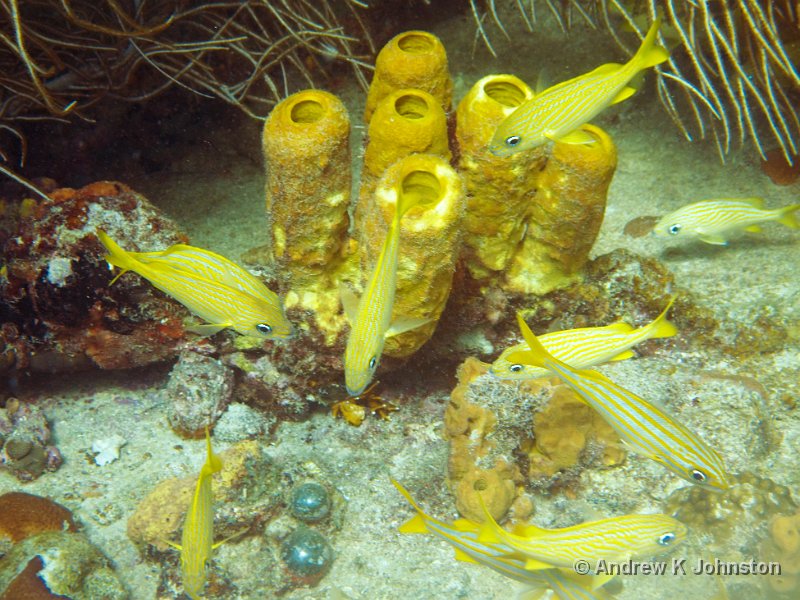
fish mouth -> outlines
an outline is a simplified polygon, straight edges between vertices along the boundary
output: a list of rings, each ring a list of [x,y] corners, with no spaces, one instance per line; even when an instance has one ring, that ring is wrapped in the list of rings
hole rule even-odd
[[[488,149],[491,154],[498,157],[505,157],[511,154],[508,150],[501,146],[489,145]]]

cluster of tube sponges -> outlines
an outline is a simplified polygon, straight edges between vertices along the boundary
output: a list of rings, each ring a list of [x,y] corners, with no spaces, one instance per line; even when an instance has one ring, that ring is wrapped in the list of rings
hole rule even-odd
[[[264,127],[263,146],[267,167],[266,199],[272,238],[272,258],[284,284],[286,307],[310,311],[327,344],[333,345],[345,325],[339,302],[341,284],[358,292],[372,270],[401,194],[424,194],[428,201],[408,212],[402,223],[394,319],[427,319],[427,324],[387,340],[385,356],[409,357],[431,337],[449,296],[458,264],[463,266],[465,275],[478,282],[479,292],[498,287],[510,293],[541,294],[574,281],[586,261],[602,222],[608,186],[616,165],[616,151],[609,137],[597,127],[585,126],[598,143],[582,145],[558,144],[505,158],[492,155],[486,146],[498,124],[533,93],[527,85],[512,75],[489,75],[476,83],[453,112],[451,79],[444,47],[430,32],[408,31],[393,38],[379,53],[364,116],[368,129],[357,200],[351,210],[352,167],[350,120],[342,101],[330,93],[311,89],[292,95],[274,108]]]

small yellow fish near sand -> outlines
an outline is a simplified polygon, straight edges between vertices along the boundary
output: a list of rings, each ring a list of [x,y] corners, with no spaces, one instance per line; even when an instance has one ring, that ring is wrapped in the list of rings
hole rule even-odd
[[[649,324],[636,329],[623,322],[615,323],[607,326],[575,329],[552,332],[538,336],[540,343],[551,355],[576,369],[584,369],[610,361],[624,360],[635,356],[630,348],[647,339],[671,337],[677,333],[675,326],[665,318],[674,301],[674,296],[667,306],[657,318]],[[518,362],[510,361],[508,357],[518,352],[528,350],[527,342],[523,342],[506,349],[492,364],[489,371],[495,377],[505,380],[524,380],[547,376],[549,372],[545,369]]]
[[[394,216],[372,274],[359,301],[345,285],[341,287],[342,304],[351,327],[346,346],[344,358],[345,381],[348,394],[353,397],[359,396],[371,382],[380,360],[386,338],[414,329],[426,323],[428,319],[413,319],[391,322],[392,311],[396,289],[401,220],[405,214],[415,206],[429,200],[423,194],[411,192],[397,192],[397,202]]]
[[[175,299],[208,323],[187,328],[200,335],[211,335],[229,326],[242,335],[264,339],[288,338],[292,333],[292,328],[285,316],[279,298],[258,279],[236,264],[221,256],[204,249],[178,244],[158,252],[128,252],[119,247],[103,230],[97,230],[97,236],[109,252],[105,259],[109,264],[123,269],[111,283],[128,271],[133,271],[146,279],[154,286]]]
[[[674,547],[686,539],[688,529],[682,523],[665,514],[627,515],[582,523],[568,527],[556,529],[544,529],[532,524],[521,525],[512,533],[502,528],[486,509],[486,518],[479,533],[478,541],[493,544],[504,544],[512,549],[510,554],[524,560],[526,570],[548,569],[553,567],[572,568],[578,560],[585,560],[590,568],[590,572],[594,572],[597,562],[620,562],[654,556]]]
[[[669,57],[668,51],[656,43],[661,20],[656,18],[636,54],[626,64],[610,63],[601,66],[590,72],[548,88],[521,105],[499,125],[489,145],[489,151],[498,156],[506,156],[543,145],[548,141],[576,144],[595,143],[595,138],[580,128],[609,106],[625,100],[637,91],[639,82],[636,76],[646,69],[666,61]]]
[[[575,573],[572,565],[566,570],[552,568],[529,570],[525,568],[526,560],[519,557],[517,552],[511,547],[501,543],[487,543],[478,541],[481,525],[464,519],[459,519],[450,524],[438,520],[425,513],[405,488],[396,481],[391,481],[419,514],[399,527],[400,533],[417,534],[429,533],[444,540],[454,548],[457,560],[485,566],[505,576],[526,584],[529,595],[518,595],[519,599],[525,598],[536,599],[547,589],[553,590],[555,597],[563,599],[604,600],[610,597],[601,590],[595,589],[609,580],[607,576],[582,576]]]
[[[212,552],[229,538],[213,544],[213,508],[212,475],[221,470],[223,466],[221,459],[213,453],[208,429],[206,427],[206,440],[207,458],[201,469],[192,501],[185,518],[182,534],[181,545],[165,540],[169,545],[180,551],[182,578],[185,592],[194,600],[200,599],[206,582],[206,563],[211,558]]]
[[[654,234],[661,237],[691,238],[695,237],[706,243],[717,245],[727,245],[729,235],[735,231],[740,230],[751,232],[761,232],[760,223],[775,221],[794,229],[800,228],[797,212],[800,208],[800,204],[794,204],[783,208],[771,209],[763,209],[764,200],[760,198],[725,198],[699,201],[682,207],[660,219],[653,229]]]
[[[670,471],[688,481],[711,490],[720,491],[728,489],[731,484],[731,479],[720,456],[715,450],[658,405],[647,401],[593,370],[578,370],[552,356],[541,344],[518,312],[517,321],[530,350],[511,354],[510,360],[544,368],[556,375],[602,416],[605,421],[615,430],[628,448],[659,463]]]

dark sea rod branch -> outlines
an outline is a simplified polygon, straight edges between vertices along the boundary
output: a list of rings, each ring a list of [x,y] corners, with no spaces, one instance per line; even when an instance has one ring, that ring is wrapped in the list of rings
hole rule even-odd
[[[315,86],[330,77],[333,64],[347,65],[365,88],[375,45],[360,14],[368,5],[361,0],[256,0],[180,2],[173,0],[156,0],[132,3],[113,0],[47,0],[0,0],[0,134],[0,162],[6,163],[1,174],[10,175],[12,162],[25,139],[24,121],[48,119],[93,119],[92,107],[104,100],[144,101],[153,99],[172,87],[182,87],[204,98],[219,98],[258,119],[295,86]],[[11,178],[24,184],[22,176]]]

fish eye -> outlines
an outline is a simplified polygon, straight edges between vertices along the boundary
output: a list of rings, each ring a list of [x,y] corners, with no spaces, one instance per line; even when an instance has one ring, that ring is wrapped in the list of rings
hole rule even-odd
[[[377,362],[376,357],[373,356],[368,363],[369,369],[374,369],[376,366]]]
[[[272,331],[272,327],[267,324],[262,323],[258,323],[255,328],[258,332],[262,334],[267,335],[271,333]]]
[[[662,546],[666,546],[670,544],[674,541],[676,537],[674,533],[670,532],[662,535],[658,538],[657,543]]]
[[[697,469],[693,469],[691,472],[692,479],[698,482],[702,483],[708,481],[708,476],[704,473]]]
[[[673,224],[668,228],[668,232],[672,235],[677,235],[681,228],[681,225],[677,224]]]
[[[513,135],[508,137],[505,139],[505,144],[508,146],[513,147],[517,146],[520,142],[521,141],[521,137],[517,135]]]
[[[509,367],[509,371],[513,373],[517,373],[522,371],[524,367],[520,364],[513,364]]]

